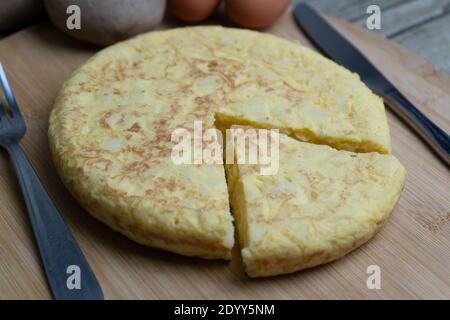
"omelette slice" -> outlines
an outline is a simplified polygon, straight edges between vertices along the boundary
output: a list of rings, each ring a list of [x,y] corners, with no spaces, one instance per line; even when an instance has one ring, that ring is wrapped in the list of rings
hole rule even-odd
[[[339,258],[366,242],[378,231],[393,209],[401,192],[406,171],[394,156],[375,153],[355,153],[337,150],[330,147],[300,142],[280,133],[279,152],[279,171],[274,175],[260,175],[260,165],[234,164],[226,166],[231,206],[235,217],[243,261],[248,275],[252,277],[270,276],[288,273],[322,264]]]

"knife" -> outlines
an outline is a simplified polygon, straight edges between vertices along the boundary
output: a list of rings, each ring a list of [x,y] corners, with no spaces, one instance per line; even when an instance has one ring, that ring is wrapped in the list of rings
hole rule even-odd
[[[300,3],[294,8],[294,15],[297,23],[306,33],[309,38],[320,50],[337,63],[358,74],[363,82],[376,93],[384,98],[386,104],[412,128],[420,135],[444,162],[450,168],[450,139],[449,135],[436,125],[419,110],[390,83],[362,54],[323,19],[316,11],[306,4]]]

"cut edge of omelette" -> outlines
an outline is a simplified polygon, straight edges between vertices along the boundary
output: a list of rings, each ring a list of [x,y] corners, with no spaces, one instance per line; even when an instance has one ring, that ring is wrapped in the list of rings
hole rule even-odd
[[[281,132],[301,142],[307,142],[320,145],[327,145],[336,149],[360,153],[377,152],[383,154],[390,154],[391,150],[391,144],[389,136],[389,130],[387,126],[387,137],[386,142],[382,143],[372,140],[357,140],[350,138],[326,136],[316,134],[308,128],[298,128],[274,126],[268,122],[266,123],[257,122],[246,118],[239,118],[224,112],[217,112],[214,114],[215,126],[222,132],[235,125],[242,126],[247,126],[260,129],[277,129]]]
[[[336,150],[330,147],[297,141],[280,133],[280,171],[272,177],[264,177],[259,174],[258,165],[226,164],[226,169],[231,206],[235,221],[244,266],[249,277],[262,277],[290,273],[336,260],[365,243],[375,235],[393,210],[402,190],[406,172],[403,166],[394,156],[375,153],[357,153]],[[333,203],[333,198],[344,198],[341,203]],[[295,168],[290,160],[299,162]],[[327,207],[328,195],[331,199]],[[348,194],[351,200],[345,199]]]

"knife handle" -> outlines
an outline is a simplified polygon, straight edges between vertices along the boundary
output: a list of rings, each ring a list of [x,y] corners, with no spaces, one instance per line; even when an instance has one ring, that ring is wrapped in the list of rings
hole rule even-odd
[[[99,283],[76,242],[40,181],[19,144],[13,143],[6,147],[12,159],[20,184],[35,236],[49,284],[55,299],[73,300],[77,299],[98,299],[103,300],[103,294]],[[74,279],[75,286],[71,287],[71,279]],[[69,276],[73,273],[77,278]],[[78,275],[74,274],[78,271]]]
[[[409,124],[428,144],[440,157],[450,169],[450,136],[430,120],[405,97],[397,90],[394,90],[385,95],[386,101],[393,111]]]

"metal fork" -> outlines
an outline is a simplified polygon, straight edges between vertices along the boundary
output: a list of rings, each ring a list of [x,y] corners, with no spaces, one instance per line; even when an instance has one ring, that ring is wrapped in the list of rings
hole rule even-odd
[[[103,294],[99,284],[75,240],[43,186],[19,144],[20,139],[25,135],[26,126],[9,85],[3,68],[0,63],[0,80],[9,108],[9,113],[0,100],[0,146],[4,147],[9,154],[14,166],[26,205],[51,291],[55,299],[103,299]]]

